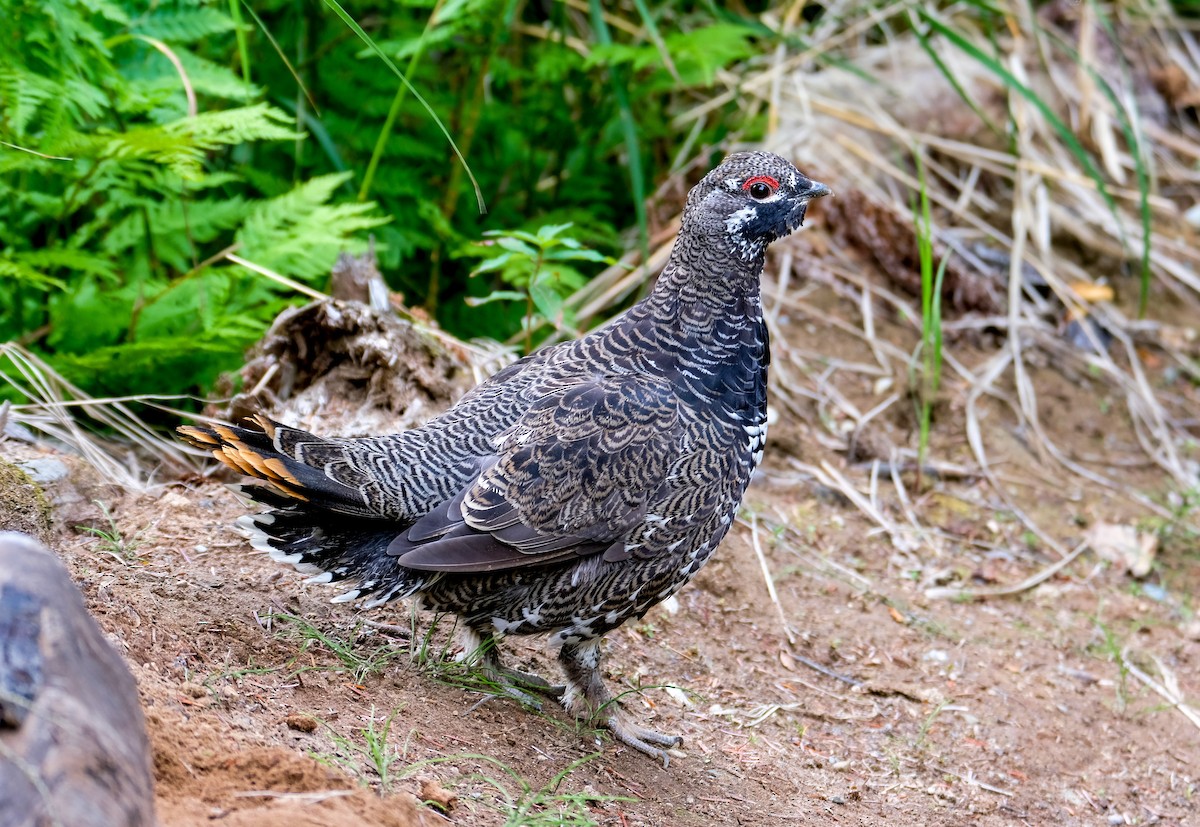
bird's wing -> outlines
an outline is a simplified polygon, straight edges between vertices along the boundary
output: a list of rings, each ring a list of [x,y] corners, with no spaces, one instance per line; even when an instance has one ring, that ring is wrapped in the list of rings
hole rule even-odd
[[[625,557],[624,537],[645,518],[651,497],[662,487],[681,438],[677,399],[669,384],[661,380],[628,375],[599,377],[576,383],[540,397],[497,442],[497,454],[482,460],[479,475],[453,498],[433,509],[393,542],[388,550],[406,568],[435,571],[477,572],[541,565],[562,559],[604,552],[609,560]]]

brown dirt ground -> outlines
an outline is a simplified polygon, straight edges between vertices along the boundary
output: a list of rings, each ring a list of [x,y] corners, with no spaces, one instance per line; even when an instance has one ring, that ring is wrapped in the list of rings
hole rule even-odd
[[[1117,663],[1118,651],[1162,681],[1155,659],[1176,676],[1185,699],[1200,700],[1200,637],[1194,613],[1200,578],[1200,552],[1185,534],[1163,545],[1151,576],[1140,582],[1087,552],[1047,583],[1014,597],[973,603],[927,600],[923,590],[943,580],[980,584],[1014,584],[1053,561],[978,479],[933,481],[921,495],[906,477],[917,516],[943,531],[943,543],[900,552],[859,511],[796,472],[792,457],[840,466],[865,490],[869,473],[819,442],[816,413],[775,425],[766,466],[747,499],[794,643],[789,643],[744,524],[736,527],[710,565],[679,596],[675,612],[662,607],[609,636],[605,664],[609,685],[632,690],[623,701],[650,725],[686,738],[669,769],[576,725],[554,707],[539,713],[462,687],[459,670],[442,665],[445,622],[427,637],[430,617],[420,616],[412,648],[406,606],[365,613],[326,602],[333,594],[251,550],[229,526],[243,510],[232,494],[215,483],[180,484],[152,496],[104,491],[118,526],[138,544],[123,553],[63,525],[55,542],[100,623],[125,656],[139,683],[154,749],[160,819],[164,825],[497,825],[501,824],[720,825],[1200,824],[1200,731]],[[1087,523],[1144,521],[1144,511],[1117,493],[1091,488],[1035,459],[1006,407],[987,406],[989,450],[1011,484],[1009,495],[1063,543],[1073,547]],[[1132,439],[1119,405],[1099,405],[1096,387],[1048,368],[1034,370],[1045,425],[1061,443],[1081,452],[1127,452]],[[863,360],[862,343],[825,328],[818,314],[792,311],[786,329],[847,361]],[[952,400],[936,431],[933,457],[970,462]],[[360,674],[282,615],[298,616],[379,668]],[[553,677],[553,653],[538,640],[513,642],[517,663]],[[821,286],[805,299],[811,307],[853,318],[855,305]],[[837,388],[866,410],[877,396],[868,380],[842,373]],[[369,758],[366,730],[383,731],[388,723],[386,780]],[[1166,486],[1146,467],[1126,469],[1127,481],[1162,495]],[[899,415],[880,424],[888,440],[912,445],[911,426]],[[455,794],[448,818],[416,798]],[[880,501],[899,514],[891,486],[880,481]],[[854,686],[807,666],[805,659],[856,681]],[[0,446],[12,460],[32,449]],[[981,361],[990,351],[958,345]]]

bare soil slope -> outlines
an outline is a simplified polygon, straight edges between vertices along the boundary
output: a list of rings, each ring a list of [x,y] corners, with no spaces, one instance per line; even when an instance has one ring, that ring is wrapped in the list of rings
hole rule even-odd
[[[906,471],[908,500],[900,503],[886,475],[829,448],[811,419],[785,413],[773,428],[765,469],[748,496],[745,516],[711,564],[675,601],[609,636],[606,659],[611,684],[629,689],[622,701],[658,729],[682,732],[686,741],[667,769],[569,720],[555,707],[536,712],[470,687],[472,676],[450,663],[449,623],[396,606],[366,614],[327,602],[334,593],[252,551],[230,527],[243,508],[222,485],[202,482],[149,495],[128,495],[74,478],[47,486],[51,499],[83,489],[104,500],[118,528],[109,539],[73,530],[74,520],[108,526],[97,512],[60,518],[55,544],[110,638],[122,649],[138,680],[155,754],[159,817],[164,825],[497,825],[501,824],[706,825],[820,823],[855,825],[1200,824],[1200,729],[1146,682],[1195,703],[1200,696],[1200,634],[1194,614],[1200,557],[1185,524],[1165,536],[1149,576],[1140,581],[1087,551],[1037,586],[1008,597],[976,602],[929,599],[926,590],[947,583],[980,587],[1017,583],[1055,561],[1010,510],[1016,505],[1069,548],[1097,522],[1147,527],[1144,511],[1125,497],[1046,470],[1000,406],[986,408],[993,464],[1009,480],[1007,505],[975,475],[916,480]],[[1033,373],[1054,438],[1082,453],[1124,448],[1121,415],[1098,416],[1086,384],[1047,368]],[[804,471],[823,461],[903,522],[904,508],[937,531],[938,543],[891,537],[840,494]],[[818,332],[827,357],[853,362],[863,344],[815,330],[821,313],[853,313],[853,306],[821,286],[783,320],[794,345]],[[932,456],[968,463],[963,436],[948,413],[936,433]],[[517,663],[553,678],[553,654],[538,640],[516,642]],[[901,404],[876,424],[875,442],[912,440]],[[867,409],[877,391],[868,381],[840,380],[839,392]],[[1128,481],[1149,490],[1165,488],[1148,468],[1129,467]],[[17,462],[38,452],[9,442],[0,451]],[[779,603],[768,594],[763,567],[771,572]]]

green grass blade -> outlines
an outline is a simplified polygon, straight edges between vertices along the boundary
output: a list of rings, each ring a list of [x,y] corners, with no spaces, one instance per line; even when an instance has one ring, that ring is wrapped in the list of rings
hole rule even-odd
[[[931,341],[931,350],[930,391],[931,397],[935,397],[939,390],[943,363],[942,355],[943,351],[942,300],[945,271],[951,256],[948,250],[939,263],[932,290],[933,302],[932,300],[930,326],[932,330]]]
[[[241,0],[229,0],[231,18],[234,20],[237,45],[243,80],[247,85],[251,84],[250,66],[247,39],[241,14]]]
[[[358,36],[401,81],[408,90],[427,112],[444,136],[462,165],[473,187],[479,212],[484,215],[487,211],[481,189],[465,158],[442,121],[430,105],[375,42],[336,0],[324,0],[325,4]]]
[[[949,257],[944,255],[934,276],[933,269],[933,232],[930,203],[924,165],[920,151],[914,147],[913,155],[918,181],[918,201],[912,205],[920,269],[922,313],[921,322],[921,375],[919,383],[914,383],[917,398],[919,431],[918,436],[918,467],[923,466],[928,450],[932,413],[940,383],[942,360],[943,333],[941,316],[942,290],[945,272]]]
[[[276,101],[280,108],[299,116],[299,120],[302,126],[314,137],[336,171],[345,172],[348,168],[337,147],[335,140],[316,113],[298,112],[295,102],[281,97]],[[348,180],[341,186],[349,186]]]
[[[677,82],[681,80],[664,40],[660,34],[652,13],[644,0],[634,0],[634,4],[641,18],[650,39],[659,53],[666,69]]]
[[[620,114],[621,125],[628,156],[629,174],[643,260],[649,260],[649,246],[648,223],[645,206],[645,180],[642,166],[637,124],[630,103],[624,74],[618,66],[609,66],[610,78]],[[600,0],[590,0],[590,12],[597,42],[602,45],[612,45],[612,38],[603,15],[603,7]]]
[[[320,111],[318,106],[284,51],[260,17],[248,3],[247,0],[240,0],[245,6],[246,10],[258,26],[284,64],[288,71],[294,79],[307,100],[319,117]]]
[[[985,53],[961,34],[931,15],[927,10],[922,8],[916,11],[927,24],[956,47],[981,64],[1038,109],[1085,171],[1088,177],[1092,179],[1113,215],[1117,216],[1116,205],[1100,172],[1073,132],[1037,93],[1019,80],[995,58]]]
[[[368,197],[376,172],[397,119],[408,89],[407,85],[401,84],[394,97],[387,116],[378,136],[357,196],[359,201],[366,201]],[[410,75],[414,73],[423,54],[426,39],[433,29],[442,5],[442,0],[437,0],[427,20],[419,42],[410,59],[406,74]]]
[[[947,82],[951,85],[962,101],[972,109],[992,132],[998,135],[1004,134],[987,114],[976,102],[962,85],[929,42],[928,35],[916,25],[916,20],[912,19],[913,26],[912,31],[922,49],[931,60]],[[910,19],[913,14],[910,10]]]

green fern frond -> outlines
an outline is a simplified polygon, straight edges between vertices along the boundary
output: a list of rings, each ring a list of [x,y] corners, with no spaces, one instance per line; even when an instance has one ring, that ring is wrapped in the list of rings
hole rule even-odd
[[[211,36],[231,31],[235,28],[235,23],[228,15],[211,6],[202,6],[192,9],[159,9],[150,15],[137,21],[132,28],[134,33],[173,43],[192,43]]]
[[[186,376],[210,384],[221,371],[231,369],[241,362],[243,350],[262,332],[260,324],[235,326],[237,320],[230,320],[232,329],[158,338],[100,348],[81,354],[58,354],[49,362],[69,380],[93,388],[100,393],[123,393],[130,388],[143,387],[147,376]]]
[[[65,289],[65,284],[60,280],[41,272],[20,258],[13,259],[0,256],[0,277],[9,278],[17,282],[39,290],[60,290]]]
[[[96,119],[102,118],[107,110],[112,105],[104,89],[83,78],[70,78],[64,82],[60,91],[61,98],[64,108],[75,111],[89,118]]]
[[[126,12],[116,4],[107,0],[79,0],[80,5],[109,21],[123,27],[130,25],[130,19]]]
[[[158,259],[171,268],[182,271],[190,269],[194,260],[204,256],[197,251],[197,246],[219,239],[239,226],[250,211],[253,203],[240,196],[186,201],[180,198],[161,201],[126,215],[111,226],[111,230],[103,236],[100,245],[106,254],[118,257],[145,244],[147,223],[150,227],[151,239]]]
[[[376,214],[373,202],[333,205],[327,203],[337,188],[350,177],[350,172],[317,177],[276,198],[259,203],[236,236],[245,258],[291,277],[309,279],[327,275],[338,254],[345,249],[359,249],[364,245],[353,236],[384,223],[388,220]]]
[[[173,173],[186,180],[197,179],[202,173],[201,165],[206,153],[221,147],[261,140],[296,140],[302,136],[289,128],[290,118],[278,109],[260,103],[249,107],[203,113],[195,117],[184,117],[162,126],[140,126],[110,137],[104,142],[102,156],[120,161],[149,160],[165,166]],[[85,137],[73,146],[77,154],[88,154],[89,142]]]
[[[20,257],[27,265],[40,271],[49,271],[60,270],[65,271],[64,276],[69,277],[73,274],[82,273],[93,275],[108,281],[116,280],[116,268],[113,262],[103,257],[84,250],[60,247],[49,247],[20,253]]]
[[[213,111],[178,120],[163,127],[170,133],[189,137],[199,149],[212,150],[222,146],[231,146],[248,142],[264,140],[298,140],[304,136],[290,127],[294,120],[285,113],[264,103],[221,111]]]
[[[249,101],[261,96],[263,90],[254,84],[245,82],[242,77],[223,65],[206,59],[188,51],[181,51],[178,55],[180,62],[189,78],[196,93],[226,100]]]
[[[54,84],[47,78],[25,71],[20,67],[7,67],[0,70],[0,122],[4,127],[4,131],[18,140],[24,137],[27,129],[34,119],[42,105],[56,94]]]
[[[204,156],[203,148],[183,131],[172,131],[166,127],[149,126],[134,128],[109,138],[104,144],[103,157],[120,162],[147,160],[163,165],[184,179],[196,177],[201,173],[201,162]]]

